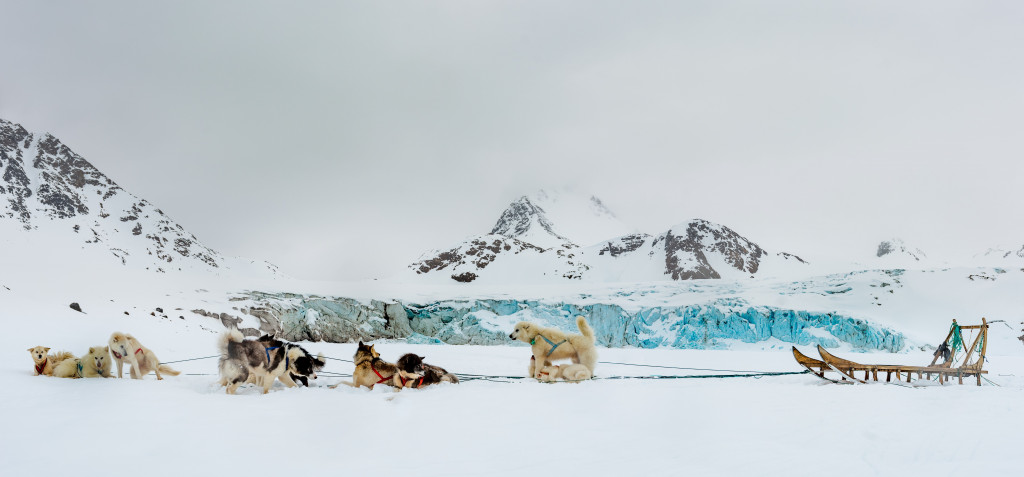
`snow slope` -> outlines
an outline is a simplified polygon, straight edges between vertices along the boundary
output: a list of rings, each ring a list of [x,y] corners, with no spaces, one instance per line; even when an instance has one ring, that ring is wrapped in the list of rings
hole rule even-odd
[[[158,272],[189,272],[282,277],[276,267],[268,263],[224,256],[205,246],[194,236],[149,202],[126,191],[52,135],[29,132],[20,125],[0,118],[0,263],[16,263],[22,261],[61,259],[65,263],[75,263],[79,254],[88,256],[89,265],[114,264],[122,268]]]

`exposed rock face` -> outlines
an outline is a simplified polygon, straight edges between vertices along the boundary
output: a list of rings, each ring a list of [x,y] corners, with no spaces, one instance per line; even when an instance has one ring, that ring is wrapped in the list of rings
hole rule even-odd
[[[641,233],[624,236],[610,241],[598,251],[599,256],[608,253],[611,257],[616,257],[622,254],[633,252],[640,248],[648,240],[652,238],[650,235]]]
[[[982,253],[975,256],[975,258],[987,259],[992,260],[1003,261],[1005,260],[1024,259],[1024,246],[1021,246],[1019,249],[991,248]]]
[[[200,243],[198,239],[148,202],[125,191],[87,161],[50,134],[37,135],[28,132],[20,125],[0,119],[0,221],[13,220],[31,234],[41,227],[53,225],[65,229],[70,236],[77,234],[79,243],[108,250],[116,262],[162,272],[184,266],[208,270],[219,269],[225,265],[226,258]],[[265,263],[265,271],[271,276],[280,275],[274,266]]]
[[[564,242],[571,242],[571,240],[557,233],[542,208],[532,203],[528,197],[524,196],[509,205],[509,207],[504,211],[491,231],[491,234],[501,235],[512,238],[523,236],[530,232],[532,228],[540,228],[546,233]]]
[[[776,254],[776,255],[786,260],[794,260],[800,263],[804,264],[808,263],[800,257],[796,255],[785,252],[780,252]]]
[[[910,258],[916,261],[920,261],[926,258],[926,254],[918,248],[914,248],[907,246],[901,239],[896,238],[889,240],[880,242],[877,248],[876,257],[891,257]]]
[[[436,270],[443,270],[449,267],[453,269],[461,265],[469,265],[477,270],[482,270],[495,260],[499,254],[518,254],[524,251],[532,251],[542,253],[543,249],[521,241],[494,235],[488,235],[469,239],[460,246],[447,251],[437,253],[411,265],[410,268],[414,268],[418,274],[425,273]]]
[[[699,219],[689,222],[684,235],[676,235],[672,229],[659,238],[665,241],[666,274],[671,276],[673,280],[721,278],[720,273],[709,264],[706,253],[716,252],[724,258],[728,265],[738,270],[752,274],[757,273],[761,258],[766,254],[758,245],[746,239],[727,227]]]

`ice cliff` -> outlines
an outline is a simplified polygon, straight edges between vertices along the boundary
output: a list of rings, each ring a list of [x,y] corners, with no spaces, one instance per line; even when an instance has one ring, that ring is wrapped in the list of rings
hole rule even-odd
[[[751,305],[741,299],[718,299],[703,304],[653,307],[630,310],[611,304],[593,304],[551,303],[527,300],[452,300],[427,303],[410,303],[374,301],[362,302],[353,299],[251,292],[244,299],[239,325],[253,324],[263,332],[273,332],[286,339],[338,342],[381,339],[404,339],[410,342],[487,345],[506,345],[514,343],[507,336],[515,322],[525,320],[575,332],[574,316],[584,315],[595,330],[599,345],[613,347],[704,349],[726,349],[737,343],[761,343],[773,340],[800,345],[839,346],[844,343],[856,349],[897,352],[905,348],[905,337],[900,333],[857,318],[829,312],[784,309]]]

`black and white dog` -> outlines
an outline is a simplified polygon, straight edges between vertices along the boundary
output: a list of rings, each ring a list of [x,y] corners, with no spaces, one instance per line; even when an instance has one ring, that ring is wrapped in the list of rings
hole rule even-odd
[[[297,386],[292,376],[299,377],[303,384],[308,385],[307,377],[316,378],[316,371],[325,365],[322,356],[314,357],[298,345],[281,341],[267,335],[255,340],[248,340],[235,328],[224,333],[219,340],[219,346],[222,354],[219,362],[220,384],[226,387],[226,393],[233,394],[242,383],[251,382],[263,387],[263,392],[267,394],[276,378],[289,387]]]

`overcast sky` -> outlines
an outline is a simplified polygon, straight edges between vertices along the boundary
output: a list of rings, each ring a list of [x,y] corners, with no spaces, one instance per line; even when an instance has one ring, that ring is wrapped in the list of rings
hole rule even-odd
[[[1024,245],[1024,2],[759,1],[501,2],[468,1],[248,2],[2,2],[0,21],[0,116],[36,131],[50,131],[129,191],[154,203],[210,247],[227,254],[266,259],[298,278],[347,279],[390,275],[429,249],[451,246],[468,235],[488,232],[508,202],[539,187],[568,186],[597,195],[625,222],[652,234],[695,216],[724,223],[767,249],[814,257],[868,258],[880,239],[897,235],[936,258],[969,256],[994,245]]]

